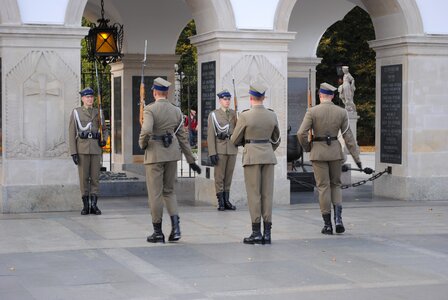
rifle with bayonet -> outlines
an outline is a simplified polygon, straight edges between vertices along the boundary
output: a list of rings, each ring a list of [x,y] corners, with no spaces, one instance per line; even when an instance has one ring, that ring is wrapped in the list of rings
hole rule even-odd
[[[98,143],[100,147],[104,147],[107,143],[104,137],[103,127],[105,125],[103,112],[102,105],[102,101],[101,90],[100,81],[99,77],[98,72],[97,62],[95,60],[95,69],[97,85],[97,90],[98,96],[97,94],[98,112],[98,120],[99,136]]]
[[[311,69],[309,69],[308,84],[308,100],[307,98],[308,105],[308,109],[312,107],[312,99],[311,82]],[[312,133],[312,129],[310,129],[309,132],[308,137],[309,141],[312,141],[312,137],[313,137]]]
[[[232,77],[232,81],[234,93],[234,105],[236,116],[237,119],[238,117],[238,103],[236,89],[235,83],[235,79],[233,78]]]
[[[144,57],[142,61],[142,66],[141,77],[140,90],[139,88],[140,94],[139,114],[139,121],[141,126],[143,125],[144,111],[145,103],[146,91],[145,93],[144,73],[144,69],[146,65],[147,47],[147,40],[145,40],[144,55]]]

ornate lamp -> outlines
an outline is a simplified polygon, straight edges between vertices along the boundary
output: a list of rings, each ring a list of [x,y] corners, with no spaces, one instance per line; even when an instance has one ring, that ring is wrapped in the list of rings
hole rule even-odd
[[[94,23],[87,36],[85,37],[86,41],[89,58],[91,60],[97,60],[103,63],[103,65],[119,60],[124,55],[121,53],[123,38],[123,25],[116,23],[109,26],[108,24],[110,20],[104,18],[104,0],[101,0],[101,19],[97,19],[98,25],[97,27]]]

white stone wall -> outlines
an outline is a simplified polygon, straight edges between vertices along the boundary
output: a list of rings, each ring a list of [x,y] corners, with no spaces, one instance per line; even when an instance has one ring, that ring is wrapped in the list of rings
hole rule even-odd
[[[201,75],[200,66],[202,62],[216,61],[216,91],[226,88],[233,92],[232,79],[234,77],[238,98],[238,106],[239,112],[249,107],[249,101],[248,92],[250,83],[256,80],[262,80],[268,87],[265,103],[267,107],[274,109],[278,117],[281,134],[282,142],[276,153],[278,163],[275,169],[275,180],[274,203],[279,204],[290,204],[289,182],[286,178],[287,172],[286,154],[287,116],[287,46],[290,40],[294,37],[294,33],[250,32],[215,32],[215,33],[196,36],[191,40],[198,48],[198,54],[199,72],[198,77],[199,89],[198,96],[201,90],[200,81]],[[234,174],[231,191],[231,199],[238,205],[246,205],[247,201],[241,162],[241,149],[240,149]],[[196,200],[203,202],[216,203],[216,198],[213,186],[213,168],[210,168],[211,177],[209,181],[204,178],[196,180]],[[198,107],[200,112],[202,107],[199,98]],[[205,177],[204,172],[200,177]]]
[[[62,210],[80,208],[80,197],[77,170],[68,153],[68,122],[72,109],[79,105],[79,82],[80,40],[86,33],[85,29],[66,28],[47,26],[30,26],[28,27],[15,27],[16,34],[10,29],[0,28],[0,45],[2,61],[2,108],[3,112],[2,129],[3,145],[1,186],[2,190],[2,212],[20,212]]]
[[[424,37],[408,37],[386,40],[375,41],[370,43],[377,53],[377,76],[376,143],[378,154],[376,158],[376,169],[382,171],[388,166],[392,166],[392,174],[383,176],[378,180],[374,182],[374,194],[381,196],[409,200],[448,200],[448,195],[448,133],[448,104],[444,96],[446,83],[448,76],[448,41],[446,37],[428,36]],[[380,139],[380,122],[381,118],[380,101],[381,66],[403,64],[403,108],[402,113],[403,119],[402,164],[391,164],[381,163],[379,152],[381,148]]]

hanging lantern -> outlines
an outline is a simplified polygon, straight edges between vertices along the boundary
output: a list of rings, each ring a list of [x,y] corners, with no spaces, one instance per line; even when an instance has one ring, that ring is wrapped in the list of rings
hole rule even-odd
[[[110,20],[104,18],[104,0],[101,0],[101,19],[97,20],[98,26],[94,24],[86,37],[86,41],[89,58],[91,60],[97,60],[101,62],[105,65],[119,60],[124,55],[121,53],[123,38],[123,25],[116,23],[109,26],[108,24]]]

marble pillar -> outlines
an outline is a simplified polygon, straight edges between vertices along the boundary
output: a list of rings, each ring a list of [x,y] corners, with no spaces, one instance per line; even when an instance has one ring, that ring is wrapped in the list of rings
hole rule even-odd
[[[80,79],[80,41],[87,34],[88,28],[74,27],[68,28],[60,26],[45,25],[11,26],[0,26],[0,45],[2,69],[2,145],[0,211],[4,213],[36,212],[45,211],[60,211],[80,209],[81,201],[77,169],[68,153],[68,126],[70,114],[74,108],[80,105],[79,87]]]
[[[265,106],[274,110],[277,114],[280,127],[282,142],[276,153],[278,163],[275,169],[275,181],[274,204],[290,204],[289,182],[287,178],[286,146],[287,124],[287,84],[288,44],[294,37],[295,33],[286,32],[282,33],[276,32],[245,31],[231,32],[217,31],[195,36],[190,39],[198,48],[198,94],[199,98],[198,107],[200,113],[198,138],[203,140],[199,143],[199,160],[203,162],[207,159],[207,151],[204,151],[206,136],[204,132],[208,113],[218,106],[216,91],[227,89],[234,94],[233,81],[235,82],[235,89],[238,99],[238,112],[250,107],[248,92],[250,83],[256,80],[263,81],[268,87],[266,95]],[[196,178],[195,195],[196,201],[206,202],[216,206],[216,198],[213,181],[213,168],[204,166],[204,172]],[[247,204],[241,159],[242,148],[240,148],[235,169],[231,191],[231,200],[238,206]],[[205,90],[203,84],[207,85]]]
[[[370,42],[370,45],[377,53],[376,108],[376,156],[375,169],[380,172],[388,166],[392,167],[392,174],[383,176],[374,182],[374,195],[407,200],[448,200],[448,103],[446,99],[446,80],[448,76],[448,38],[443,36],[408,36]]]
[[[113,86],[112,93],[112,144],[117,146],[113,147],[112,160],[112,170],[117,172],[122,171],[128,171],[144,175],[143,158],[143,151],[138,148],[138,135],[140,131],[139,114],[139,107],[140,99],[139,88],[141,80],[143,54],[126,54],[120,62],[111,64],[111,69]],[[146,66],[144,69],[146,97],[147,104],[153,101],[151,88],[153,79],[160,76],[173,83],[172,87],[169,92],[168,99],[174,102],[174,74],[175,70],[174,65],[179,61],[179,56],[166,54],[168,55],[148,55]],[[118,122],[113,120],[121,120]]]

